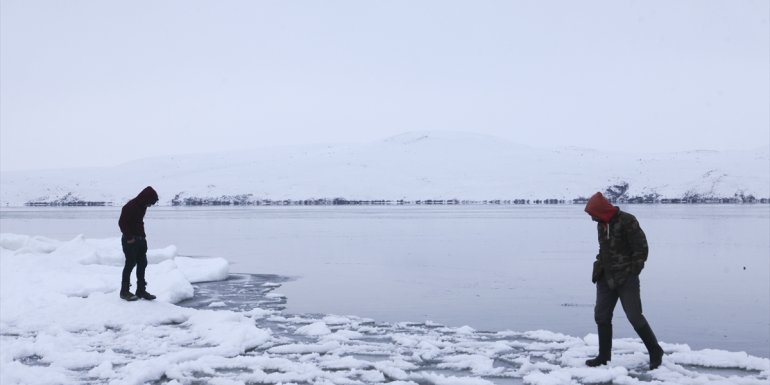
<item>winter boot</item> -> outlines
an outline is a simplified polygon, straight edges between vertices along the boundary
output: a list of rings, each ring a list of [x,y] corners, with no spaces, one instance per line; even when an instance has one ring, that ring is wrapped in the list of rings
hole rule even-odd
[[[150,293],[146,291],[146,287],[147,283],[146,281],[140,281],[142,282],[138,282],[138,286],[136,294],[137,297],[147,300],[152,300],[156,299],[156,296],[151,294]]]
[[[121,285],[120,298],[127,301],[134,301],[138,299],[138,297],[129,291],[130,285],[131,287],[130,283],[122,282]]]
[[[598,324],[599,352],[598,356],[585,362],[588,367],[595,367],[608,364],[606,363],[611,360],[612,334],[612,324]]]
[[[648,351],[650,359],[649,368],[653,370],[659,367],[662,363],[664,352],[657,340],[649,324],[645,324],[645,326],[635,330],[642,340]]]

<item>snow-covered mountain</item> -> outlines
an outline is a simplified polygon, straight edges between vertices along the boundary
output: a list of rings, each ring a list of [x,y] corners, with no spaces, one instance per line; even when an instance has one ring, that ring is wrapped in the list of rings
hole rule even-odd
[[[373,143],[260,148],[250,151],[157,157],[130,162],[116,167],[12,172],[0,173],[0,205],[19,206],[31,201],[42,202],[74,200],[122,203],[136,195],[144,186],[151,185],[159,192],[162,204],[169,204],[174,198],[231,196],[249,194],[250,199],[292,200],[322,198],[411,200],[432,199],[484,200],[493,199],[572,199],[585,197],[614,185],[627,185],[626,197],[655,196],[659,198],[682,198],[687,196],[716,197],[753,196],[759,198],[770,198],[770,145],[747,151],[696,151],[669,153],[639,154],[604,152],[582,148],[538,149],[514,143],[495,137],[464,133],[434,132],[410,132]]]

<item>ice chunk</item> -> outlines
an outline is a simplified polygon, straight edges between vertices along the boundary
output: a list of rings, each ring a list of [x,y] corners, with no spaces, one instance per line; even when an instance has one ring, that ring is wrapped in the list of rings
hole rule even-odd
[[[193,283],[209,281],[217,281],[226,279],[229,272],[229,263],[223,258],[193,258],[177,256],[174,260],[178,268],[189,282]]]
[[[328,326],[324,322],[320,321],[321,322],[316,322],[309,325],[304,326],[298,329],[295,333],[298,334],[312,336],[321,336],[331,334],[331,331]]]

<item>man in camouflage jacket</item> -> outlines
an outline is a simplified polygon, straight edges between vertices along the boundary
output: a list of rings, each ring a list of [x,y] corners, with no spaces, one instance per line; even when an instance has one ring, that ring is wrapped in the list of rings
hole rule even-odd
[[[639,275],[643,269],[648,255],[648,247],[646,237],[635,217],[612,205],[602,194],[597,192],[588,201],[585,210],[597,224],[599,251],[593,266],[592,281],[596,283],[597,291],[595,310],[595,320],[597,324],[599,337],[599,354],[596,358],[585,361],[588,366],[604,365],[611,360],[612,328],[611,323],[614,309],[619,298],[629,321],[646,346],[650,357],[650,369],[656,369],[662,362],[663,352],[649,324],[643,314],[640,293]]]

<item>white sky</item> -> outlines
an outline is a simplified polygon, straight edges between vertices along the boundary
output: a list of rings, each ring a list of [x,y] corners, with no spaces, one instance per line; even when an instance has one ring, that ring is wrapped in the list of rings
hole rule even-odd
[[[748,149],[770,144],[770,1],[677,1],[296,1],[0,1],[0,170],[113,165],[147,156],[217,151],[289,144],[373,141],[412,130],[446,130],[484,133],[539,147],[580,146],[608,150],[649,152],[700,149]]]

